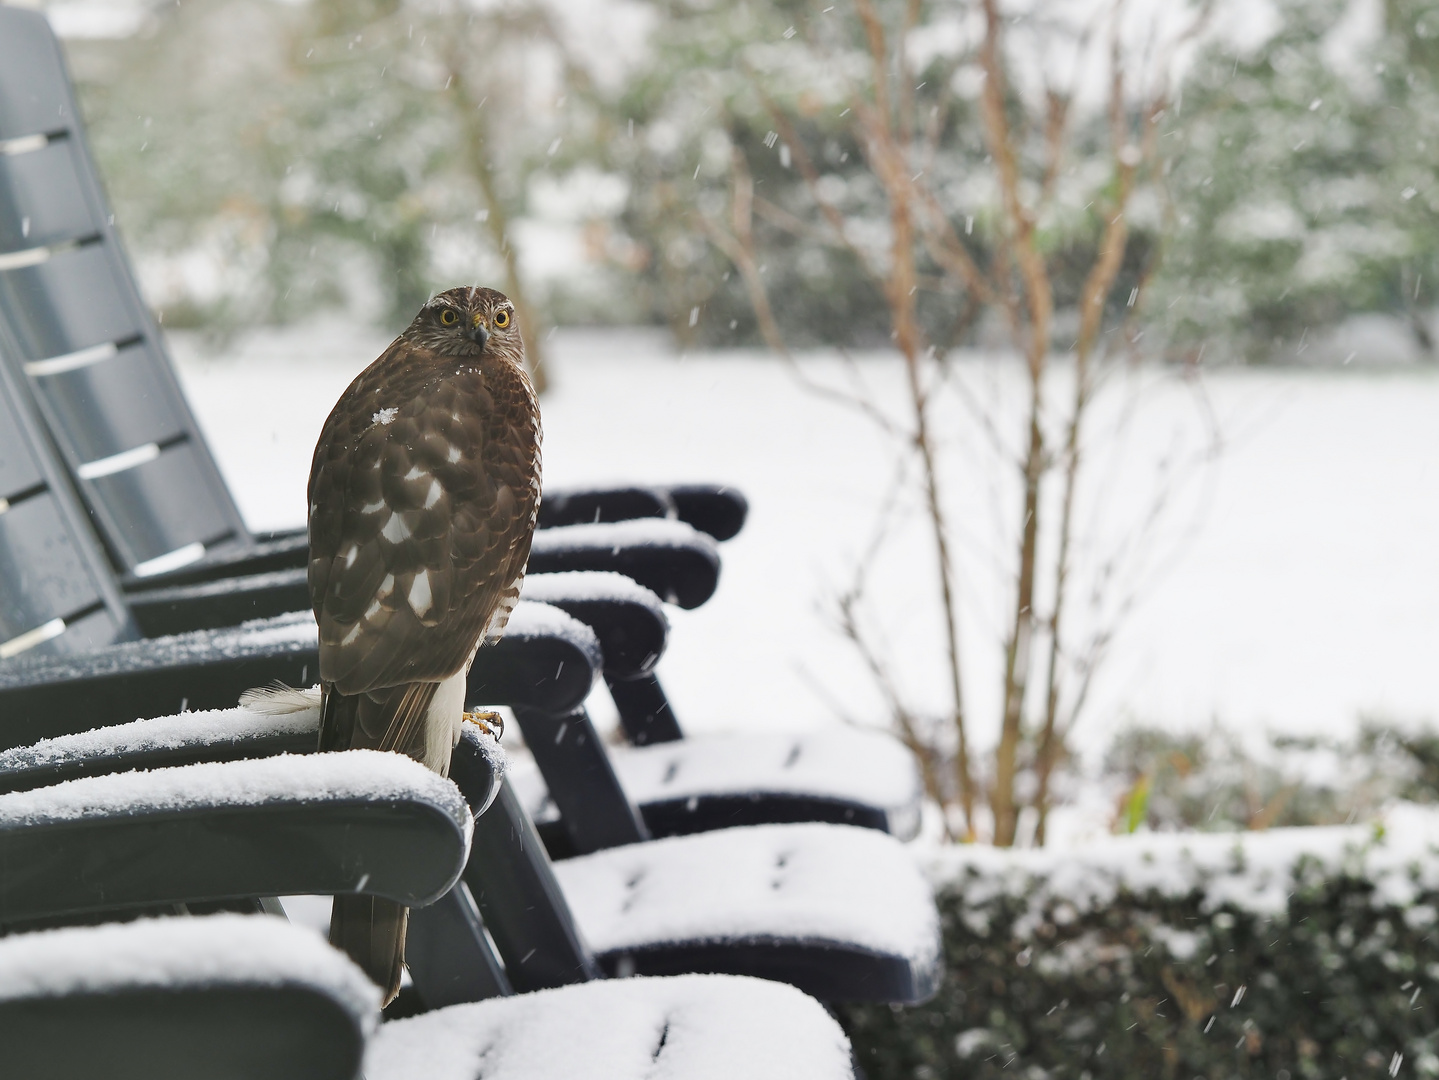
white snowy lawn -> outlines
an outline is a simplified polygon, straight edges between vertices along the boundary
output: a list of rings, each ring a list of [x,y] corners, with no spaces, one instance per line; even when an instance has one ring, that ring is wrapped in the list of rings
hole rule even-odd
[[[1169,531],[1184,550],[1123,628],[1075,742],[1083,750],[1101,747],[1114,729],[1134,719],[1177,726],[1218,721],[1244,731],[1345,732],[1364,711],[1412,721],[1439,716],[1439,370],[1228,371],[1206,375],[1208,400],[1227,440],[1226,453],[1185,495]],[[876,692],[822,611],[864,550],[893,469],[884,438],[847,408],[813,396],[783,364],[751,354],[679,355],[663,335],[644,331],[561,331],[552,340],[554,391],[543,400],[547,486],[603,481],[717,480],[737,485],[751,498],[751,522],[727,546],[720,592],[698,612],[675,612],[672,644],[660,669],[683,724],[694,730],[780,724],[797,727],[879,717]],[[324,417],[346,383],[386,344],[383,336],[331,325],[256,336],[217,356],[183,335],[175,343],[185,387],[249,522],[257,529],[301,525],[310,453]],[[993,739],[998,684],[992,665],[1004,583],[983,556],[998,544],[992,476],[965,446],[975,442],[974,426],[960,413],[945,420],[954,449],[947,477],[966,563],[964,587],[981,602],[964,626],[972,670],[968,695],[981,743]],[[907,519],[876,586],[899,668],[922,703],[944,700],[928,656],[939,636],[922,603],[931,575],[925,534]],[[1160,385],[1118,456],[1124,465],[1110,504],[1131,517],[1147,506],[1152,486],[1143,467],[1194,428],[1194,396],[1180,387]],[[864,378],[875,401],[895,401],[901,372],[891,359],[865,361]],[[1003,389],[1013,377],[1006,366],[975,357],[965,370],[976,386]],[[840,362],[818,356],[805,361],[818,378],[843,379]]]

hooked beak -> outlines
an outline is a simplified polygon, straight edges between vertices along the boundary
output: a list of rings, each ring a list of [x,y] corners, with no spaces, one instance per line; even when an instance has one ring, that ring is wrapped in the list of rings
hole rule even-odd
[[[486,345],[489,334],[483,322],[482,316],[476,314],[473,319],[471,328],[466,335],[483,350]]]

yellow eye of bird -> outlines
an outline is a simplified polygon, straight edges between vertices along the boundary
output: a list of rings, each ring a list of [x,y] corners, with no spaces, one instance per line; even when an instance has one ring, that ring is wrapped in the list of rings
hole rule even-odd
[[[441,313],[440,318],[441,323],[446,326],[454,326],[459,320],[458,312],[451,308],[444,308]]]
[[[495,326],[500,329],[506,328],[509,324],[511,320],[510,311],[502,309],[495,314],[493,321]]]

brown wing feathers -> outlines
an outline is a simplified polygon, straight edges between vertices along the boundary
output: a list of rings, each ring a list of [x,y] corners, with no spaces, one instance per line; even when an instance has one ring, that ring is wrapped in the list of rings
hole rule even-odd
[[[524,402],[524,386],[491,388],[479,371],[462,370],[441,381],[399,378],[381,393],[362,376],[346,395],[355,405],[330,421],[317,449],[311,487],[311,590],[320,626],[322,678],[349,694],[406,680],[443,679],[463,665],[505,589],[515,581],[528,557],[530,522],[538,502],[531,488],[533,437],[513,439],[510,434],[529,435],[513,415]],[[409,399],[390,416],[378,402]],[[327,495],[337,487],[349,493],[342,501]]]

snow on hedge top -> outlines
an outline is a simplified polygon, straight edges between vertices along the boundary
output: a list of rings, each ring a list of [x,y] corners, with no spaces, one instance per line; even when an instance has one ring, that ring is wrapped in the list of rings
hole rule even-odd
[[[468,807],[455,785],[401,754],[351,749],[343,752],[277,756],[263,759],[201,764],[81,778],[43,788],[0,795],[0,828],[13,828],[115,815],[130,815],[215,807],[350,800],[381,801],[400,800],[426,803],[448,815],[468,836],[473,823]]]
[[[559,526],[535,531],[531,551],[547,553],[580,550],[615,550],[639,547],[703,548],[718,557],[718,544],[712,537],[681,521],[657,518],[643,518],[611,523],[596,523]]]
[[[318,736],[319,706],[277,715],[266,715],[243,708],[198,711],[148,719],[43,740],[31,746],[0,751],[0,772],[59,764],[67,761],[179,749],[186,747],[269,740],[289,736]]]
[[[738,976],[686,975],[677,977],[606,980],[456,1006],[385,1024],[370,1045],[363,1073],[371,1080],[551,1080],[570,1077],[643,1077],[658,1080],[852,1080],[849,1044],[842,1031],[818,1003],[789,985]]]
[[[1229,906],[1274,917],[1285,913],[1289,896],[1306,882],[1344,874],[1358,875],[1375,884],[1374,903],[1408,906],[1421,889],[1439,888],[1439,809],[1403,804],[1391,808],[1380,823],[1350,826],[1281,828],[1245,833],[1158,833],[1116,837],[1062,849],[1003,850],[976,844],[933,849],[922,860],[934,887],[961,895],[967,919],[981,929],[987,921],[981,907],[1000,895],[1026,898],[1029,912],[1015,924],[1022,936],[1047,920],[1049,911],[1064,904],[1079,912],[1112,904],[1121,893],[1141,894],[1152,892],[1175,897],[1203,893],[1203,909],[1210,912]]]
[[[664,617],[664,605],[658,596],[626,575],[611,571],[566,571],[529,575],[524,581],[522,599],[553,604],[568,601],[617,601],[641,604]]]
[[[633,844],[558,862],[553,866],[584,937],[600,953],[674,942],[705,942],[757,937],[803,942],[835,941],[905,958],[926,970],[938,959],[938,919],[931,890],[907,848],[891,837],[874,830],[827,824],[749,826]]]
[[[0,1000],[48,998],[80,993],[104,993],[136,988],[202,988],[206,986],[309,986],[327,995],[350,1012],[363,1032],[372,1031],[378,1019],[379,991],[352,962],[311,931],[272,917],[223,914],[203,917],[172,917],[93,927],[60,929],[9,936],[0,941]]]

